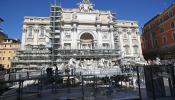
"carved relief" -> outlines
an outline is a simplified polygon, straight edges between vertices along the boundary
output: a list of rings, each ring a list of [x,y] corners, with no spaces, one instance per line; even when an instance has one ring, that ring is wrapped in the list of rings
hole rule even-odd
[[[107,40],[109,36],[108,33],[109,32],[102,32],[102,39]]]
[[[65,30],[64,33],[64,39],[71,39],[71,30]]]

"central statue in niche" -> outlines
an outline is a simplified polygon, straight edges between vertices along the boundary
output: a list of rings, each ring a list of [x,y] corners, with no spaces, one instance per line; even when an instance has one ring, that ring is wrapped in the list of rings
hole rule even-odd
[[[94,37],[89,33],[83,33],[80,38],[80,48],[83,49],[94,49]]]

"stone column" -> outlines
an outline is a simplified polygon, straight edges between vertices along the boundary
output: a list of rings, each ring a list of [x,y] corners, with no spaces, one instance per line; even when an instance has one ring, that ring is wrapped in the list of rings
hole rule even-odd
[[[114,30],[112,25],[110,25],[110,31],[109,29],[110,33],[110,38],[111,48],[114,49],[115,48],[114,43],[114,34],[113,30]]]
[[[133,58],[133,46],[131,34],[135,34],[136,33],[130,33],[130,34],[126,33],[128,34],[128,38],[130,47],[130,54]]]
[[[78,34],[77,33],[77,24],[74,23],[72,27],[72,31],[71,35],[72,43],[71,42],[72,46],[71,44],[72,49],[76,49],[77,45]]]
[[[97,27],[96,33],[97,31],[97,45],[96,49],[99,49],[100,48],[102,44],[102,41],[101,36],[102,38],[101,33],[101,27],[102,26],[98,25],[97,25],[96,29]]]

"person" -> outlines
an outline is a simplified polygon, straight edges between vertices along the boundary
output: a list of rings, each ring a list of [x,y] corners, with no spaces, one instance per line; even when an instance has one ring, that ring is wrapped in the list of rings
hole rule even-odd
[[[59,67],[55,66],[56,67],[55,72],[56,77],[58,74],[58,68]]]
[[[68,68],[65,69],[65,74],[68,75],[69,75],[70,69]]]
[[[51,77],[53,75],[53,71],[52,68],[48,68],[46,69],[47,75],[47,77]]]

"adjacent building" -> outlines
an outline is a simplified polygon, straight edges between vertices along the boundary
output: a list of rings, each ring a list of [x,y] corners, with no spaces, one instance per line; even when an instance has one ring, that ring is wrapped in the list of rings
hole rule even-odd
[[[1,31],[0,32],[0,43],[4,41],[3,40],[8,38],[8,36],[4,33]]]
[[[159,14],[154,17],[144,25],[142,39],[143,41],[142,46],[144,57],[147,59],[155,59],[156,57],[160,57],[162,59],[170,59],[175,58],[175,23],[175,4],[172,4],[171,6],[166,9],[166,10]]]
[[[4,20],[1,18],[0,19],[0,43],[2,43],[4,39],[8,38],[8,37],[3,31],[1,27],[1,25]],[[3,65],[1,63],[0,66],[0,70],[3,69]]]
[[[118,20],[114,19],[114,14],[110,11],[106,11],[94,9],[94,5],[88,0],[83,0],[77,8],[67,9],[68,8],[63,8],[55,4],[51,5],[50,13],[50,17],[25,17],[24,20],[22,38],[22,50],[27,50],[29,46],[35,47],[39,45],[43,45],[47,48],[49,48],[50,52],[51,63],[47,63],[47,61],[44,63],[51,64],[50,66],[60,66],[69,63],[70,59],[74,59],[81,64],[77,64],[77,66],[82,64],[82,66],[91,66],[85,63],[89,62],[95,66],[102,58],[103,63],[110,62],[116,62],[120,63],[120,61],[124,61],[124,59],[129,63],[134,63],[144,61],[142,54],[140,38],[138,24],[136,21]],[[42,66],[41,65],[34,63],[38,66]],[[40,56],[44,58],[44,55],[40,55]],[[14,65],[18,64],[15,61]],[[25,62],[31,62],[29,60]]]
[[[0,64],[6,69],[10,69],[11,67],[11,62],[13,58],[16,54],[16,52],[19,48],[20,47],[20,43],[19,40],[11,39],[3,39],[3,40],[0,44]]]
[[[1,23],[4,21],[1,17],[0,19],[0,24],[1,26]],[[2,31],[1,27],[0,27],[0,31]]]
[[[7,36],[3,31],[1,27],[0,28],[0,44],[3,40],[4,39],[9,38]],[[0,19],[0,26],[1,24],[4,20],[1,18]]]

